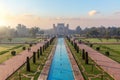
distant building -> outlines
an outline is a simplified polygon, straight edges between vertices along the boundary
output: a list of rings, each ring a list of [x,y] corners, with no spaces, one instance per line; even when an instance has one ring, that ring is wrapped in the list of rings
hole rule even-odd
[[[66,27],[64,23],[58,23],[57,26],[54,24],[53,25],[54,35],[61,36],[65,36],[69,34],[68,31],[69,33],[69,24],[66,25]]]
[[[77,26],[76,29],[76,34],[81,34],[82,28],[81,30],[80,26]]]
[[[70,35],[75,33],[75,30],[73,30],[69,29],[69,24],[66,24],[66,25],[63,23],[58,23],[57,25],[53,24],[53,29],[49,29],[44,31],[45,35],[49,35],[52,36],[52,35],[60,37],[61,36],[65,36]]]
[[[29,36],[29,29],[27,28],[25,28],[27,27],[21,24],[18,24],[16,27],[16,33],[18,37],[25,37]]]

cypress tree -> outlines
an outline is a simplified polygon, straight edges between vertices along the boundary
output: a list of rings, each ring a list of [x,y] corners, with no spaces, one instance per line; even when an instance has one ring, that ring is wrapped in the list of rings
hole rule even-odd
[[[45,48],[46,50],[47,48],[47,43],[46,41]]]
[[[44,45],[44,52],[46,48],[46,42]]]
[[[88,52],[86,52],[85,55],[85,64],[88,64]]]
[[[46,41],[45,48],[46,50],[47,47],[47,43]]]
[[[27,57],[26,60],[26,71],[29,71],[30,73],[30,68],[29,57]]]
[[[37,58],[39,59],[40,56],[39,53],[40,52],[38,48],[37,53]]]
[[[72,46],[73,45],[73,41],[71,41]]]
[[[75,43],[75,48],[77,51],[77,43]]]
[[[43,51],[44,53],[45,46],[44,44],[43,47]]]
[[[36,63],[36,52],[33,52],[33,63]]]
[[[50,43],[48,40],[48,48],[50,44]]]
[[[49,41],[47,41],[47,48],[49,44],[48,45]]]
[[[74,43],[74,49],[75,47],[75,41]]]
[[[40,47],[40,55],[42,55],[42,47]]]
[[[77,53],[79,53],[79,46],[77,46]]]
[[[81,40],[80,39],[79,44],[81,44]]]
[[[51,44],[51,39],[50,41],[50,46]]]
[[[82,59],[85,59],[85,51],[86,50],[82,49]]]
[[[19,80],[21,80],[21,74],[19,72]]]

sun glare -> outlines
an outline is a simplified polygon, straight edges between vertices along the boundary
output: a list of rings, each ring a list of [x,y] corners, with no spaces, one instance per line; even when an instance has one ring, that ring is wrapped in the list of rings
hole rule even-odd
[[[6,24],[4,20],[0,20],[0,26],[4,26]]]

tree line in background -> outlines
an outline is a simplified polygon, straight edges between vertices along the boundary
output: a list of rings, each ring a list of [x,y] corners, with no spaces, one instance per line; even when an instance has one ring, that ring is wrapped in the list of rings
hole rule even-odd
[[[81,28],[79,25],[78,28],[77,26],[75,31],[74,29],[74,34],[79,34],[80,36],[90,38],[88,37],[93,38],[107,38],[105,39],[113,38],[120,39],[120,27],[107,27],[107,28],[103,26],[99,27],[94,27],[82,29]],[[41,35],[41,34],[43,35],[44,34],[44,30],[40,30],[40,28],[38,27],[27,28],[27,27],[21,24],[19,24],[15,27],[17,28],[5,27],[0,27],[0,40],[4,38],[8,38],[8,40],[10,40],[14,37],[31,37],[35,38],[37,35]]]
[[[120,27],[107,27],[107,28],[103,26],[99,27],[93,27],[89,28],[81,29],[79,25],[76,29],[76,33],[82,35],[80,36],[85,37],[89,38],[87,37],[98,38],[107,38],[105,39],[114,38],[120,38]]]
[[[43,34],[45,33],[41,31],[39,27],[37,27],[27,28],[26,26],[19,24],[18,25],[16,28],[12,28],[8,26],[9,27],[0,27],[0,40],[2,40],[4,38],[8,38],[8,40],[10,40],[14,37],[31,37],[35,38],[37,35],[38,34]]]

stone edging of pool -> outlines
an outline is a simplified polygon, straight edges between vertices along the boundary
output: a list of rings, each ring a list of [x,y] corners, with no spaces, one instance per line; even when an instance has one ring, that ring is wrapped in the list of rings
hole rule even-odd
[[[57,40],[55,40],[55,44],[54,45],[48,58],[44,66],[42,71],[41,72],[39,78],[38,76],[38,80],[47,80],[48,75],[51,63],[52,63],[52,60],[55,52]]]
[[[84,80],[84,79],[81,73],[75,60],[68,46],[64,40],[65,44],[68,54],[72,67],[74,75],[75,80]]]

